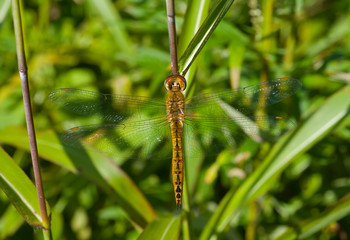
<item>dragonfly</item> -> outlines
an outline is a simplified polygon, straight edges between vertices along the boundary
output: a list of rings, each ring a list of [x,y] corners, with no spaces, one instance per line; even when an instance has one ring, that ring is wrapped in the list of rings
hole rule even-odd
[[[172,160],[172,176],[176,205],[179,210],[182,202],[184,175],[184,151],[196,151],[201,145],[195,144],[197,138],[202,139],[210,155],[217,155],[222,144],[218,142],[223,142],[230,147],[235,138],[234,133],[241,129],[241,134],[245,134],[257,141],[262,141],[263,131],[261,126],[274,126],[284,119],[280,117],[264,115],[255,115],[255,111],[262,103],[267,106],[277,103],[294,94],[302,85],[299,80],[292,78],[279,78],[242,88],[202,94],[186,99],[184,93],[186,86],[186,81],[184,77],[178,74],[172,74],[166,78],[164,83],[167,93],[166,100],[140,96],[96,93],[91,91],[68,88],[57,89],[50,93],[49,99],[57,105],[67,111],[84,116],[96,116],[104,123],[74,127],[63,133],[62,138],[64,144],[75,147],[84,147],[91,144],[95,149],[106,152],[121,149],[129,157],[140,155],[146,156],[153,160],[164,156],[162,149],[170,155]]]

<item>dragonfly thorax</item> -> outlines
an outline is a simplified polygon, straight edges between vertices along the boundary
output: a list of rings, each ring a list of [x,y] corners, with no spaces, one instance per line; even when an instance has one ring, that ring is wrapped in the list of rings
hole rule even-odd
[[[166,104],[167,108],[167,117],[169,122],[176,121],[183,121],[184,119],[185,104],[184,100],[184,96],[182,92],[181,91],[173,92],[175,91],[170,91],[167,96]]]

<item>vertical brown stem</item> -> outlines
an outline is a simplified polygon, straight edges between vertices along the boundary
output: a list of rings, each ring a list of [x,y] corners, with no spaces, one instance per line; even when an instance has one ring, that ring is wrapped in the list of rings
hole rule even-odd
[[[166,1],[167,9],[167,17],[168,25],[169,43],[171,59],[172,73],[174,74],[178,73],[178,66],[177,53],[176,34],[175,18],[174,7],[174,1],[172,0],[168,0]]]
[[[28,83],[28,74],[26,61],[24,47],[23,35],[20,8],[19,0],[12,0],[12,5],[14,28],[16,43],[17,55],[19,72],[21,81],[26,121],[29,139],[30,145],[33,168],[35,179],[36,187],[38,195],[43,226],[49,230],[50,226],[45,202],[45,198],[42,183],[38,155],[34,126],[31,105],[29,88]]]

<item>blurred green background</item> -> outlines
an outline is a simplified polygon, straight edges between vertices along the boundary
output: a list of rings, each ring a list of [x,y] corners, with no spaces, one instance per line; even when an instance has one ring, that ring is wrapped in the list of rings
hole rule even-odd
[[[35,126],[38,133],[53,129],[59,132],[70,127],[90,124],[89,119],[74,119],[52,107],[46,98],[52,90],[62,87],[77,88],[107,93],[140,95],[164,99],[165,94],[163,81],[170,73],[170,59],[168,43],[165,1],[120,0],[116,1],[81,0],[69,1],[28,0],[23,2],[23,17],[26,49]],[[279,77],[295,77],[303,83],[303,88],[283,105],[279,105],[278,111],[296,122],[296,127],[303,123],[315,111],[324,105],[328,98],[350,82],[350,1],[306,0],[251,0],[235,2],[209,40],[198,58],[197,69],[192,85],[194,94],[244,86]],[[241,209],[240,216],[221,238],[226,239],[269,239],[276,235],[283,226],[292,226],[323,211],[350,191],[350,119],[346,117],[314,142],[307,150],[300,153],[282,174],[269,191]],[[53,212],[52,219],[55,239],[137,239],[142,229],[131,222],[126,210],[109,194],[88,177],[82,176],[47,156],[42,156],[45,161],[41,161],[45,191]],[[257,144],[247,139],[237,151],[237,155],[224,164],[220,161],[204,162],[197,170],[198,184],[191,191],[194,235],[199,235],[219,202],[229,189],[237,188],[261,162],[271,149],[271,144]],[[10,1],[0,0],[0,134],[27,134],[22,131],[25,124],[10,5]],[[115,161],[140,190],[158,215],[174,213],[175,207],[170,179],[170,162],[147,162],[141,161],[121,162]],[[0,192],[0,227],[3,239],[40,239],[39,234],[26,224],[9,202],[4,194]],[[350,239],[350,216],[328,225],[308,239]],[[8,143],[2,145],[12,158],[32,177],[30,155],[27,149]],[[187,5],[187,1],[175,1],[178,35],[181,36]],[[3,228],[10,215],[14,220],[10,228]]]

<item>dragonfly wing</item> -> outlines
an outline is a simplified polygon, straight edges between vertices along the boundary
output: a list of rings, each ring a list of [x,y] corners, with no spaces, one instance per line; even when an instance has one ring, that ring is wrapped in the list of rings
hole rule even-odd
[[[151,158],[161,158],[162,155],[171,154],[171,144],[169,148],[167,147],[170,143],[170,131],[168,121],[164,118],[157,118],[144,121],[134,122],[126,121],[122,123],[114,124],[102,124],[82,126],[72,128],[62,134],[61,139],[65,145],[77,148],[85,148],[87,145],[92,146],[97,150],[104,152],[114,152],[120,158],[142,158],[146,159]],[[167,153],[163,152],[167,148]]]
[[[105,94],[90,91],[68,88],[60,88],[62,89],[57,89],[50,93],[49,98],[50,100],[60,107],[72,113],[84,116],[96,115],[97,114],[104,120],[108,122],[121,122],[132,116],[142,120],[145,114],[151,117],[156,117],[166,113],[166,107],[165,102],[160,100],[146,97],[127,95]]]
[[[219,118],[215,117],[185,117],[185,132],[190,132],[192,133],[184,136],[193,140],[186,140],[187,144],[190,144],[190,148],[193,149],[198,150],[197,142],[200,142],[200,146],[205,150],[205,156],[216,156],[225,149],[229,149],[232,150],[236,148],[237,144],[243,141],[247,136],[257,142],[270,141],[275,141],[279,135],[295,125],[292,121],[280,117],[270,116],[263,116],[247,117],[237,111],[235,115],[229,115],[232,117],[223,117]]]
[[[219,106],[219,102],[225,102],[236,109],[236,110],[249,115],[253,113],[259,104],[259,100],[265,101],[265,105],[275,104],[292,95],[302,86],[299,80],[292,78],[280,78],[276,79],[242,88],[234,90],[226,90],[198,95],[187,100],[185,108],[187,114],[201,114],[209,116],[215,116],[226,115]]]

